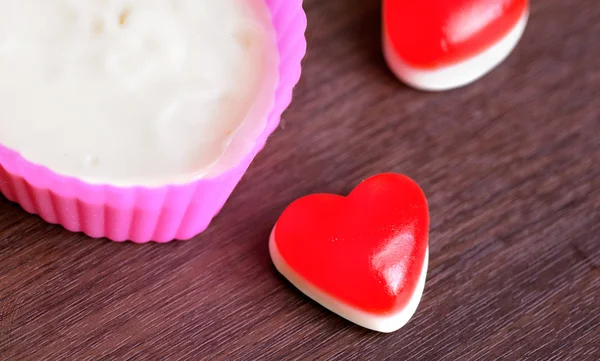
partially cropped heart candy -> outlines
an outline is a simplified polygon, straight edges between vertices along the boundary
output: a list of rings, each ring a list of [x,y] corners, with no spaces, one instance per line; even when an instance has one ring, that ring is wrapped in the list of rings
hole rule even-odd
[[[356,187],[348,197],[328,194],[315,194],[297,200],[284,211],[273,230],[270,241],[270,253],[276,268],[293,284],[305,294],[328,309],[361,326],[381,332],[391,332],[400,328],[408,322],[416,310],[424,288],[428,261],[429,212],[425,195],[416,183],[405,176],[390,173],[375,176],[366,180]]]
[[[529,0],[384,0],[383,22],[384,26],[383,36],[384,52],[390,67],[399,78],[410,86],[425,90],[447,90],[468,84],[483,76],[497,66],[510,54],[521,38],[527,23],[529,11]]]

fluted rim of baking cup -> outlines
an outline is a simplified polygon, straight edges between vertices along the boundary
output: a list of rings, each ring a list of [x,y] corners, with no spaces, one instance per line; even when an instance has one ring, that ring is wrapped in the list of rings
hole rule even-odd
[[[37,203],[38,198],[35,193],[48,192],[53,204],[57,199],[75,202],[71,218],[79,218],[84,217],[77,210],[88,205],[111,207],[117,210],[133,209],[139,211],[148,211],[158,213],[157,224],[161,221],[160,210],[165,207],[181,207],[172,199],[187,200],[187,209],[199,193],[216,192],[213,202],[224,203],[254,158],[264,146],[266,141],[278,126],[282,115],[291,102],[293,89],[300,79],[301,71],[301,62],[305,55],[307,45],[305,35],[307,23],[306,15],[302,7],[302,0],[265,0],[270,12],[276,35],[277,46],[279,53],[279,80],[275,93],[273,106],[267,118],[266,126],[256,140],[254,146],[237,165],[214,177],[199,179],[186,184],[176,184],[153,187],[141,186],[122,187],[108,184],[92,184],[73,177],[58,174],[46,167],[28,161],[17,152],[0,144],[0,191],[11,201],[17,202],[28,212],[38,214],[50,223],[57,223],[72,231],[82,231],[89,235],[82,227],[65,225],[66,221],[47,219],[42,213],[46,210]],[[183,234],[179,230],[173,239],[188,239],[205,230],[201,229],[194,234]],[[165,242],[169,240],[145,239],[141,237],[134,237],[133,241],[137,243],[152,241]],[[93,231],[93,238],[105,237],[116,240],[108,235]],[[221,208],[222,204],[214,211],[206,210],[211,213],[208,223]]]

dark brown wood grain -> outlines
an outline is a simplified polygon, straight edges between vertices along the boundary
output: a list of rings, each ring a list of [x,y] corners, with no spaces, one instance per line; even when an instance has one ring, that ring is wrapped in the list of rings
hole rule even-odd
[[[0,197],[0,360],[155,360],[160,359],[275,360],[600,360],[600,7],[597,0],[533,0],[530,23],[521,44],[505,63],[474,85],[444,93],[421,93],[402,86],[386,68],[379,48],[380,1],[354,0],[306,0],[309,47],[302,78],[282,123],[208,231],[189,242],[142,246],[90,239],[47,224]],[[380,334],[359,328],[323,309],[290,286],[275,270],[268,255],[268,235],[279,214],[293,199],[314,192],[348,193],[361,179],[386,171],[405,173],[419,182],[428,196],[431,214],[430,267],[424,296],[416,315],[407,326],[394,334]]]

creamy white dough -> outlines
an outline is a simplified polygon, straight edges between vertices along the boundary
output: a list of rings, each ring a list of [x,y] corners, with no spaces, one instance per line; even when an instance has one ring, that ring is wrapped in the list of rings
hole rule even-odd
[[[30,161],[47,167],[60,174],[76,177],[88,182],[128,186],[136,185],[151,186],[188,182],[203,177],[216,175],[238,163],[254,144],[254,138],[264,130],[278,81],[278,53],[268,8],[262,0],[0,0],[0,143],[18,152]]]
[[[431,91],[441,91],[453,89],[467,85],[475,81],[485,75],[492,70],[509,56],[518,43],[522,36],[526,27],[529,12],[525,12],[519,21],[510,32],[492,46],[479,54],[457,64],[444,67],[438,69],[428,70],[419,69],[407,64],[399,58],[393,48],[388,36],[384,35],[383,43],[385,57],[390,67],[397,77],[408,85],[420,90]]]
[[[329,310],[346,319],[360,326],[379,332],[388,333],[396,331],[404,326],[412,317],[417,309],[424,290],[428,265],[429,255],[429,250],[427,249],[422,269],[417,286],[408,303],[403,309],[398,312],[387,315],[375,315],[356,308],[338,300],[314,286],[299,275],[288,265],[281,255],[276,244],[273,230],[271,234],[269,245],[271,258],[277,270],[289,281],[297,288],[306,295]]]

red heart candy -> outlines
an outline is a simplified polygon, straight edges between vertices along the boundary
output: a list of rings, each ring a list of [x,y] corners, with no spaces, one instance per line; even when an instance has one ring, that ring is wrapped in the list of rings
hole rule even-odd
[[[505,36],[519,21],[528,8],[528,0],[424,0],[420,1],[394,0],[386,0],[384,11],[386,27],[392,43],[399,56],[407,63],[420,68],[431,68],[453,64],[479,53]]]
[[[388,332],[396,330],[404,325],[416,310],[424,285],[427,263],[429,216],[425,195],[416,183],[407,177],[390,173],[375,176],[366,180],[356,187],[348,197],[328,194],[315,194],[297,200],[285,210],[274,228],[270,243],[271,256],[278,270],[303,292],[324,306],[359,325],[379,331]]]
[[[512,50],[518,41],[524,29],[528,14],[529,4],[527,0],[384,0],[384,40],[389,43],[386,52],[390,52],[406,67],[416,70],[429,71],[458,64],[490,51],[479,63],[473,63],[464,69],[452,69],[459,72],[475,74],[465,74],[462,82],[454,80],[459,86],[484,74],[504,59]],[[430,83],[436,81],[415,79],[418,88],[424,80],[422,87],[428,88]],[[397,70],[398,65],[391,64],[393,69],[403,79],[407,70],[403,69]],[[452,88],[435,84],[431,87]],[[440,74],[445,77],[452,77],[452,74]],[[388,60],[392,56],[387,54]]]

